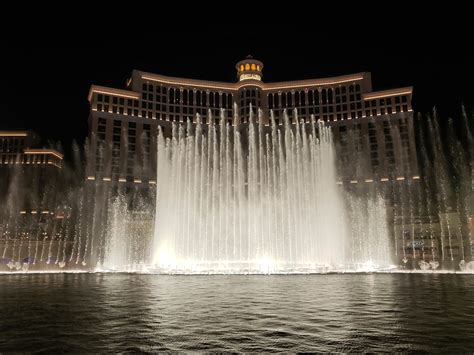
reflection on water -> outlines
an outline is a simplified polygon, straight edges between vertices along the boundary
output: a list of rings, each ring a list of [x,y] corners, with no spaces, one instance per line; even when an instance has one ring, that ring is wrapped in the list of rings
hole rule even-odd
[[[173,276],[114,274],[27,274],[23,275],[0,275],[0,351],[80,351],[84,352],[113,351],[205,350],[238,351],[402,351],[412,350],[433,351],[464,351],[474,349],[474,277],[467,275],[382,274],[286,276]]]

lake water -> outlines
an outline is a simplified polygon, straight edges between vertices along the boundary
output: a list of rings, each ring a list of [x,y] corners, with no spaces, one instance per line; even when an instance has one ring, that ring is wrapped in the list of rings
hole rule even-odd
[[[78,352],[181,351],[231,351],[248,352],[271,351],[279,352],[330,351],[334,352],[375,351],[398,351],[457,352],[474,350],[474,276],[451,274],[351,274],[256,276],[174,276],[127,274],[14,274],[0,276],[0,351]]]

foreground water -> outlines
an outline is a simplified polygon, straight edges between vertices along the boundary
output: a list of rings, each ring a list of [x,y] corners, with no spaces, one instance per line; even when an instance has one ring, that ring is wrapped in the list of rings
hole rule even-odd
[[[312,351],[472,351],[474,347],[474,277],[470,275],[436,274],[351,274],[272,276],[176,276],[121,274],[24,274],[20,275],[0,275],[0,351],[86,352],[147,351]]]

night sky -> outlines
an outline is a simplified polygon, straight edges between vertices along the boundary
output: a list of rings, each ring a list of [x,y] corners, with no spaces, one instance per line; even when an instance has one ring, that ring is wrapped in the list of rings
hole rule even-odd
[[[414,86],[414,111],[428,112],[435,106],[443,116],[456,116],[463,102],[469,110],[474,108],[472,37],[469,30],[458,24],[424,22],[415,27],[407,24],[416,23],[416,19],[402,18],[395,23],[356,23],[352,26],[318,22],[318,26],[311,23],[277,27],[267,24],[243,23],[226,26],[206,25],[169,29],[167,25],[154,26],[144,31],[129,31],[126,35],[112,36],[109,29],[98,29],[84,37],[70,36],[68,40],[56,33],[35,33],[15,38],[11,36],[7,42],[6,59],[1,81],[0,112],[0,129],[34,129],[45,139],[62,141],[66,149],[74,139],[82,143],[87,135],[88,104],[87,97],[90,84],[123,88],[133,69],[173,76],[231,82],[235,80],[235,63],[249,54],[264,62],[264,82],[328,77],[370,70],[372,74],[373,88],[379,90],[410,85]]]

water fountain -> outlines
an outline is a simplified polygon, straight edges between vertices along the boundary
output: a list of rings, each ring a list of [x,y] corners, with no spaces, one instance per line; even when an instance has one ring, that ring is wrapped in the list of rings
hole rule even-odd
[[[464,111],[457,125],[436,115],[416,118],[417,141],[421,176],[419,181],[339,185],[338,147],[333,143],[331,128],[320,121],[300,122],[295,111],[279,124],[272,119],[266,127],[257,115],[248,123],[232,126],[222,119],[218,125],[210,115],[205,124],[198,116],[195,123],[174,123],[171,137],[159,133],[157,186],[147,190],[146,195],[134,188],[129,191],[101,181],[84,182],[79,146],[74,147],[75,167],[67,171],[70,183],[67,187],[43,186],[37,195],[33,187],[25,187],[13,178],[1,202],[0,223],[0,271],[48,271],[83,270],[180,273],[304,273],[313,272],[387,270],[393,262],[403,269],[473,271],[472,214],[473,129],[471,117]],[[26,215],[18,214],[25,190],[29,192],[38,212],[48,206],[60,211],[54,218],[32,211]],[[349,161],[349,169],[363,173],[366,165],[356,151]]]
[[[378,196],[363,199],[352,196],[338,186],[334,147],[330,128],[322,122],[292,124],[286,115],[283,126],[277,126],[272,118],[270,128],[251,118],[247,133],[224,123],[206,126],[206,135],[199,118],[196,125],[174,125],[171,138],[165,138],[160,131],[158,139],[158,181],[155,230],[152,263],[160,272],[193,273],[276,273],[340,271],[390,267],[391,263],[384,201]]]

